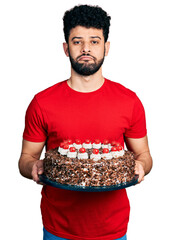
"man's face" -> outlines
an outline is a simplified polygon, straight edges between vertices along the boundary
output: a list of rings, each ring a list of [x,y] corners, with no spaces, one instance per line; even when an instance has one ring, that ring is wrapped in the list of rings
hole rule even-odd
[[[91,28],[87,28],[80,26],[74,27],[76,28],[71,29],[69,37],[68,44],[64,42],[64,49],[67,56],[69,56],[71,64],[73,70],[79,74],[84,76],[88,76],[93,74],[99,70],[103,63],[104,59],[104,58],[107,54],[109,49],[109,42],[105,43],[104,41],[103,30],[101,29]]]

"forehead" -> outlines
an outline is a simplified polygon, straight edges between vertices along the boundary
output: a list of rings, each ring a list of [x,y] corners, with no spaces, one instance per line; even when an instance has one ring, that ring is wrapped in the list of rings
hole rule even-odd
[[[103,30],[102,29],[92,28],[88,28],[80,26],[78,26],[76,27],[71,29],[69,37],[69,41],[70,40],[73,38],[77,37],[86,38],[84,39],[94,37],[96,36],[102,38],[100,39],[104,39],[103,32]]]

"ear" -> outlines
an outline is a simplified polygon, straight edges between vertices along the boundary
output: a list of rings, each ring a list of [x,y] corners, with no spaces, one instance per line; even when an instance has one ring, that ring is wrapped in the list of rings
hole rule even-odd
[[[105,56],[107,56],[110,48],[110,42],[109,41],[105,43]]]
[[[63,48],[65,53],[67,57],[69,56],[68,45],[65,41],[63,44]]]

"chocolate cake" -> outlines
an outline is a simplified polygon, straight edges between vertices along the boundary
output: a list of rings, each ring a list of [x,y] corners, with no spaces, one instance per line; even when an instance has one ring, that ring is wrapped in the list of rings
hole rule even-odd
[[[124,150],[119,144],[105,143],[102,144],[97,142],[93,144],[89,142],[81,144],[77,140],[77,143],[67,142],[61,143],[59,148],[53,149],[46,152],[44,162],[44,174],[49,180],[58,182],[58,183],[71,185],[82,186],[107,186],[116,185],[122,183],[130,182],[135,176],[134,170],[135,166],[134,154],[132,152]]]

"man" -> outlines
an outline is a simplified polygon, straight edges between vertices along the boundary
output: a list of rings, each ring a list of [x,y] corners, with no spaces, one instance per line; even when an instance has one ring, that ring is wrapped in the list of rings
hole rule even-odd
[[[99,7],[84,5],[75,7],[64,14],[64,30],[66,42],[63,45],[64,51],[71,63],[71,77],[67,80],[59,83],[39,93],[34,97],[27,110],[25,128],[23,136],[23,145],[19,165],[20,171],[23,176],[34,180],[39,183],[38,174],[43,173],[43,167],[42,160],[38,160],[45,145],[47,150],[57,147],[62,140],[79,138],[83,141],[87,138],[93,141],[96,138],[102,139],[116,140],[124,147],[124,141],[126,142],[128,149],[132,150],[137,156],[135,173],[139,175],[139,184],[144,178],[144,176],[150,172],[152,165],[152,161],[149,150],[146,132],[145,113],[142,105],[136,94],[119,84],[106,79],[102,76],[102,66],[104,59],[108,54],[110,44],[107,40],[109,31],[110,19],[106,12]],[[44,240],[51,239],[107,240],[116,239],[126,240],[127,225],[129,218],[129,203],[125,189],[116,191],[106,192],[90,193],[71,191],[59,189],[48,186],[43,186],[42,195],[41,207],[44,229]]]

